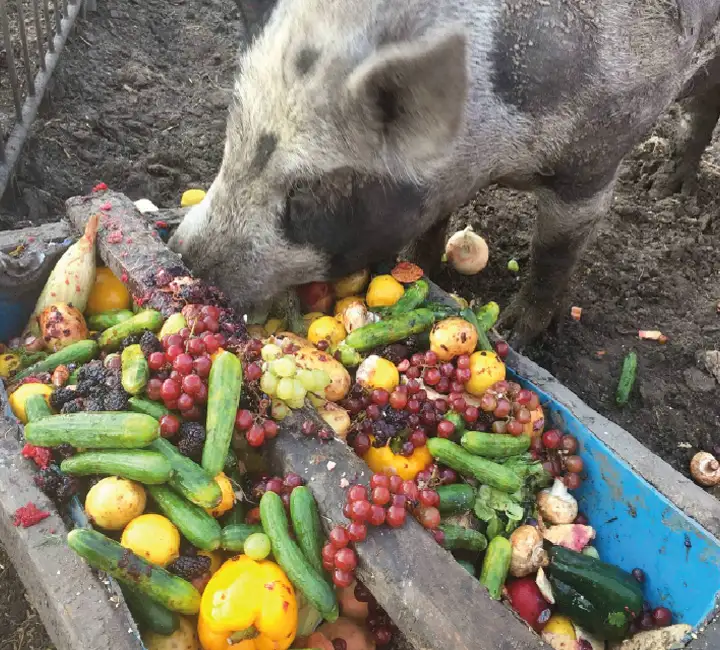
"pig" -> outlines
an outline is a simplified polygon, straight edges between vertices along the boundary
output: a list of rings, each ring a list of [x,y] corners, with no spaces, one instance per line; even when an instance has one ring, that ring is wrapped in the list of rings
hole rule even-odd
[[[223,161],[204,201],[188,213],[169,243],[199,273],[220,286],[241,310],[267,309],[268,300],[306,282],[333,279],[401,253],[427,269],[440,260],[444,228],[451,213],[492,183],[535,193],[538,207],[528,278],[504,313],[502,325],[512,331],[511,343],[521,347],[546,329],[560,309],[572,273],[597,224],[610,206],[621,160],[641,139],[699,69],[698,53],[709,43],[719,16],[720,0],[238,0],[251,39],[242,48],[229,111]]]

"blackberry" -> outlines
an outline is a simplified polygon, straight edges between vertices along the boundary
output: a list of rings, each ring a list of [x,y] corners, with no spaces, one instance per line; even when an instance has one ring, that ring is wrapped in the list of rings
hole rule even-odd
[[[102,400],[103,410],[108,411],[122,411],[127,409],[128,405],[128,396],[123,389],[119,389],[107,393]]]
[[[63,444],[53,449],[55,456],[59,459],[60,463],[63,459],[69,458],[75,454],[75,448],[71,445],[67,444]]]
[[[190,556],[185,555],[179,557],[166,567],[167,571],[188,581],[198,578],[209,571],[211,562],[209,557],[200,555]]]
[[[78,372],[78,384],[81,382],[87,381],[93,384],[102,384],[106,375],[106,369],[105,369],[102,361],[94,360],[81,367],[81,368]]]
[[[119,351],[120,352],[131,345],[138,344],[140,343],[141,335],[135,334],[136,335],[131,335],[122,340]]]
[[[104,386],[108,388],[111,392],[122,388],[121,378],[121,369],[115,369],[113,370],[108,370],[104,383]]]
[[[409,348],[405,345],[401,343],[395,343],[384,347],[379,355],[397,365],[403,360],[409,358],[411,355]]]
[[[74,389],[63,387],[58,387],[52,394],[49,399],[51,408],[57,411],[61,410],[64,405],[69,402],[76,399],[78,395]]]
[[[78,490],[78,480],[63,474],[56,468],[51,467],[40,471],[35,475],[34,480],[35,484],[49,497],[57,504],[65,504]]]
[[[85,399],[84,408],[85,411],[102,411],[104,410],[103,406],[103,402],[99,399],[91,398]]]
[[[204,425],[194,422],[185,422],[180,426],[179,435],[179,440],[177,446],[180,453],[195,460],[199,460],[201,456],[206,436]]]
[[[66,402],[61,409],[61,414],[66,414],[77,413],[84,410],[84,401],[82,398],[78,398],[69,402]]]
[[[143,353],[146,358],[152,353],[158,351],[162,351],[162,344],[154,334],[147,329],[142,335],[139,343]]]

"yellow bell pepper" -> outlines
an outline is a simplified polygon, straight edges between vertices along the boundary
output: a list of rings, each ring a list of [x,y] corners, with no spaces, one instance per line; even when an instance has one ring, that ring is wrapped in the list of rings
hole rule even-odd
[[[130,309],[132,301],[131,296],[128,290],[121,280],[116,277],[108,267],[99,267],[96,271],[94,283],[87,302],[86,311],[86,315],[92,315],[115,309]]]
[[[410,456],[404,456],[393,452],[389,445],[377,448],[372,446],[363,458],[373,472],[389,475],[397,475],[404,480],[413,480],[419,472],[425,469],[433,462],[433,458],[426,446],[416,448]],[[370,436],[371,444],[375,437]]]
[[[295,639],[298,617],[297,600],[292,586],[282,569],[275,563],[265,560],[254,560],[245,555],[239,555],[225,562],[209,581],[202,595],[198,625],[198,632],[203,650],[227,650],[231,643],[233,650],[287,650]]]

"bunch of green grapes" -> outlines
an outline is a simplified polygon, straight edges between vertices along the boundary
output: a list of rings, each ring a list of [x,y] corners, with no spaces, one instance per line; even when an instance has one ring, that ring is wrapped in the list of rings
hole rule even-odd
[[[303,408],[307,394],[323,397],[325,389],[331,382],[331,378],[326,371],[317,369],[311,370],[298,367],[294,357],[290,354],[285,354],[278,345],[270,343],[265,345],[261,351],[263,373],[260,382],[261,390],[273,399],[273,411],[279,415],[283,410],[282,404],[291,409]]]

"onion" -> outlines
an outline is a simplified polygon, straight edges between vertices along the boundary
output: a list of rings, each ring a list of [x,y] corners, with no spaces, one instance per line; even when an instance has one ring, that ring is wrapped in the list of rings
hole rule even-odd
[[[470,225],[463,230],[454,233],[447,242],[445,250],[445,255],[450,263],[457,272],[464,275],[473,275],[483,270],[488,265],[489,251],[486,241],[474,232]]]
[[[534,573],[542,567],[547,565],[549,560],[547,553],[543,547],[543,538],[540,532],[535,527],[528,525],[522,525],[515,530],[510,537],[512,549],[510,572],[514,577],[523,577]]]
[[[565,485],[560,479],[556,478],[553,485],[550,489],[545,489],[540,492],[537,497],[538,509],[543,519],[552,524],[569,524],[573,522],[577,516],[578,512],[578,504],[574,497],[570,494]]]

